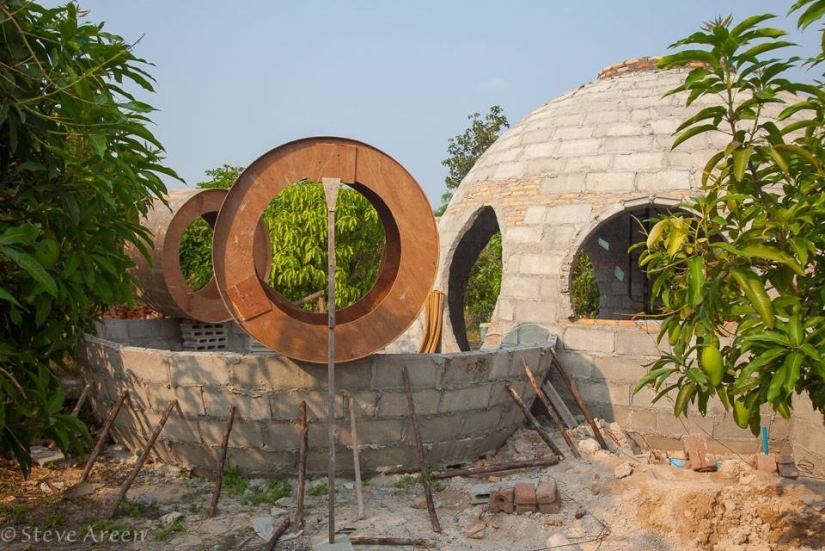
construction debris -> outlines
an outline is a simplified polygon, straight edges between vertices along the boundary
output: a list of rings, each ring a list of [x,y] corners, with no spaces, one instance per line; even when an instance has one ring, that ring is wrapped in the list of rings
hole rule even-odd
[[[715,456],[709,449],[705,436],[701,435],[686,435],[682,437],[682,441],[686,458],[690,461],[690,468],[697,472],[715,472],[717,469],[717,461]]]

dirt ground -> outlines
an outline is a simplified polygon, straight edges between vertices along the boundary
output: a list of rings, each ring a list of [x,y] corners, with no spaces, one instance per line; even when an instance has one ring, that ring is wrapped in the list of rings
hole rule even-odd
[[[721,457],[722,467],[716,473],[699,473],[665,464],[647,464],[648,454],[637,449],[614,424],[609,441],[612,451],[591,451],[578,460],[570,454],[555,466],[500,473],[503,480],[531,479],[556,480],[563,502],[559,515],[490,513],[488,505],[470,505],[471,486],[488,482],[488,476],[456,477],[438,483],[434,496],[442,533],[433,532],[423,497],[423,488],[415,475],[380,475],[367,479],[363,494],[364,518],[358,519],[355,490],[351,480],[337,479],[336,529],[351,536],[386,536],[423,538],[442,551],[477,550],[531,551],[544,549],[617,550],[749,550],[825,549],[825,481],[800,476],[796,481],[753,470],[742,456]],[[0,466],[0,548],[12,550],[39,549],[172,549],[176,551],[220,551],[262,549],[273,526],[294,513],[296,481],[247,480],[236,472],[228,472],[217,515],[210,519],[207,514],[215,482],[193,476],[186,470],[157,463],[146,464],[113,520],[104,520],[105,513],[134,464],[135,455],[111,445],[95,465],[88,484],[76,487],[83,466],[36,468],[25,482],[8,462]],[[307,550],[327,540],[328,529],[325,478],[310,481],[303,527],[289,529],[276,547],[282,550]],[[536,434],[523,428],[494,456],[476,464],[541,457],[547,450]],[[583,426],[572,433],[585,449],[594,444]],[[556,432],[548,431],[565,452],[564,442]],[[381,547],[359,545],[355,548],[374,549]]]

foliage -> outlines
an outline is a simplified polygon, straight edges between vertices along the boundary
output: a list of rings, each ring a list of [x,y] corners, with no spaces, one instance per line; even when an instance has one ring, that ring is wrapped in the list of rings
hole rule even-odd
[[[600,299],[599,290],[595,275],[594,267],[589,257],[586,252],[582,250],[576,258],[572,272],[572,291],[571,300],[574,311],[578,318],[597,318],[599,313]]]
[[[326,496],[329,492],[329,488],[327,482],[321,482],[309,488],[308,492],[307,492],[309,496],[315,497]]]
[[[146,127],[151,106],[136,100],[126,89],[135,86],[151,92],[152,85],[143,60],[136,58],[120,37],[103,31],[103,25],[89,22],[73,3],[49,10],[26,0],[7,0],[0,4],[0,179],[0,452],[13,455],[27,476],[31,462],[28,445],[40,434],[54,439],[61,451],[82,450],[82,442],[90,437],[84,424],[60,411],[64,396],[52,366],[64,366],[64,358],[75,354],[78,342],[104,308],[132,300],[129,257],[123,252],[126,243],[145,252],[150,236],[138,223],[153,199],[166,191],[159,175],[178,176],[161,165],[162,147]]]
[[[456,189],[475,164],[478,159],[496,140],[504,129],[510,127],[505,113],[499,105],[491,106],[488,113],[482,118],[478,112],[468,116],[471,123],[464,133],[448,140],[448,158],[442,161],[442,165],[448,168],[448,173],[444,181],[448,190],[442,197],[442,204],[436,212],[436,216],[440,216],[444,211],[452,196],[451,190]]]
[[[702,174],[702,192],[679,206],[694,216],[675,214],[660,216],[646,238],[640,262],[654,278],[652,296],[660,298],[665,309],[659,339],[667,338],[673,349],[651,365],[651,372],[637,383],[636,391],[648,384],[658,391],[657,399],[678,388],[673,413],[683,415],[692,401],[704,416],[709,399],[716,394],[740,426],[759,431],[759,407],[766,403],[786,418],[791,414],[793,394],[807,393],[817,410],[825,413],[825,274],[821,266],[825,252],[825,181],[823,139],[825,127],[825,91],[822,86],[790,82],[784,73],[801,60],[765,57],[789,47],[782,30],[761,26],[773,16],[762,14],[733,25],[730,17],[715,20],[673,46],[689,48],[661,59],[660,67],[694,66],[682,84],[669,94],[685,92],[688,106],[701,97],[718,98],[719,104],[703,108],[679,127],[674,147],[699,134],[722,133],[729,144],[709,160]],[[825,16],[824,0],[799,0],[790,11],[800,14],[798,24],[802,29]],[[823,54],[808,62],[814,67],[825,56],[825,38],[823,34]],[[769,107],[782,112],[772,120],[765,115]]]
[[[264,217],[272,237],[273,260],[270,284],[290,301],[299,301],[318,292],[327,291],[327,207],[322,184],[317,182],[300,182],[285,189],[270,205],[265,212]],[[375,283],[383,254],[384,242],[383,226],[374,207],[363,195],[350,187],[341,187],[335,209],[336,273],[336,307],[341,308],[351,305],[367,293]],[[314,304],[306,303],[305,308],[311,308]]]
[[[471,270],[465,294],[464,305],[465,326],[469,334],[477,331],[481,323],[488,322],[492,316],[495,305],[501,289],[502,265],[502,246],[501,233],[495,233],[480,253]]]
[[[273,261],[268,283],[292,302],[302,302],[306,310],[317,309],[317,302],[305,299],[312,297],[324,296],[327,290],[327,206],[322,184],[318,182],[300,182],[286,188],[272,201],[263,214],[263,218],[269,230]],[[354,189],[344,186],[340,189],[335,211],[336,233],[336,307],[341,308],[351,305],[367,293],[375,283],[383,254],[384,242],[383,227],[377,212],[369,201]],[[197,220],[185,231],[181,246],[181,268],[192,289],[198,289],[207,283],[212,276],[211,251],[212,232],[204,220]],[[197,185],[202,188],[230,188],[243,168],[225,164],[221,167],[205,171],[211,179]]]
[[[285,478],[277,479],[266,478],[264,489],[256,489],[248,491],[244,496],[243,503],[253,505],[268,504],[275,504],[280,498],[288,497],[291,493],[291,485],[289,479]]]
[[[207,222],[201,217],[192,222],[184,232],[180,242],[179,259],[182,273],[189,287],[196,291],[205,286],[213,276],[213,267],[211,259],[213,235],[212,230]],[[197,184],[198,188],[211,189],[215,188],[224,189],[229,189],[244,168],[234,165],[225,164],[220,167],[206,170],[205,174],[210,178]]]

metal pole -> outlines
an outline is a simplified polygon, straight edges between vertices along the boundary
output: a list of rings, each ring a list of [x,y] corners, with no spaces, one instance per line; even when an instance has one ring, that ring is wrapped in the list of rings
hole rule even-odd
[[[341,178],[322,178],[326,198],[328,218],[328,351],[328,429],[329,467],[328,476],[329,502],[328,506],[329,526],[329,544],[335,543],[335,412],[335,339],[334,335],[336,306],[335,298],[335,207],[341,183]]]

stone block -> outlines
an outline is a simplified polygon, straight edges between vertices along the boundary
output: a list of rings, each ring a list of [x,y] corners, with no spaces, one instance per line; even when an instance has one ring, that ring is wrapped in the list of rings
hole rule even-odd
[[[480,433],[485,433],[499,426],[504,408],[502,407],[495,407],[487,409],[469,412],[466,414],[461,431],[461,436],[474,436]]]
[[[599,404],[626,406],[630,406],[630,394],[632,386],[628,384],[616,383],[609,381],[585,381],[583,380],[576,383],[583,400],[588,404]]]
[[[274,475],[294,475],[297,465],[297,451],[291,451],[229,448],[227,456],[227,468],[239,467],[251,475],[259,474]]]
[[[542,178],[539,185],[540,191],[545,195],[550,195],[574,193],[578,193],[584,190],[585,173],[546,173],[547,175]]]
[[[376,411],[377,417],[408,417],[410,413],[408,405],[408,401],[406,393],[400,392],[383,392],[378,400]],[[441,397],[441,392],[434,389],[418,390],[413,392],[413,397],[417,414],[420,415],[428,415],[437,413]]]
[[[163,428],[161,435],[168,441],[193,443],[200,444],[201,442],[197,421],[193,419],[188,419],[179,415],[177,412],[173,411]]]
[[[506,487],[496,486],[490,489],[489,504],[490,512],[493,514],[500,512],[508,514],[512,514],[515,509],[515,487]]]
[[[515,302],[515,308],[514,319],[541,324],[554,323],[557,319],[558,305],[556,301],[549,301]]]
[[[600,172],[591,171],[586,175],[584,190],[591,193],[627,193],[635,190],[636,174],[630,171],[624,172],[608,171]]]
[[[592,372],[592,378],[595,380],[606,380],[614,382],[628,382],[634,384],[647,373],[647,369],[642,365],[648,361],[637,357],[593,355],[594,366]]]
[[[638,152],[647,152],[652,150],[655,144],[655,140],[653,136],[628,136],[621,139],[613,139],[605,140],[602,149],[602,153],[608,154],[612,153],[619,154],[632,154]]]
[[[453,355],[448,358],[441,375],[441,388],[447,388],[461,387],[489,381],[488,380],[491,369],[491,361],[488,353],[484,351],[475,351],[457,355]]]
[[[400,442],[404,439],[404,429],[406,421],[403,419],[370,419],[357,423],[357,429],[359,445],[385,445]],[[349,423],[343,423],[338,432],[338,441],[345,446],[353,446],[352,437]]]
[[[524,244],[537,244],[541,242],[544,235],[544,225],[531,225],[529,226],[518,226],[505,228],[504,232],[508,241],[512,241]]]
[[[522,514],[532,512],[537,509],[537,499],[535,486],[531,483],[517,483],[514,490],[515,510],[517,514]]]
[[[169,384],[169,353],[163,351],[143,348],[129,347],[124,347],[120,349],[120,361],[124,374],[130,375],[139,380],[145,382],[160,383]]]
[[[602,139],[588,138],[589,139],[570,140],[562,142],[558,148],[558,156],[563,157],[588,156],[596,156],[600,151],[603,141]]]
[[[536,224],[541,224],[545,221],[545,217],[549,207],[542,205],[531,205],[527,207],[525,214],[524,223],[529,225]]]
[[[236,418],[233,423],[228,445],[237,448],[261,448],[264,444],[264,440],[262,430],[262,423],[254,421],[244,421]],[[218,419],[209,417],[205,417],[198,420],[197,426],[202,439],[207,445],[214,446],[219,446],[222,444],[227,422],[225,419]]]
[[[649,356],[653,356],[658,357],[661,353],[656,341],[658,335],[649,333],[633,328],[621,328],[616,335],[616,353],[622,355]]]
[[[277,391],[268,393],[271,410],[271,418],[275,420],[284,421],[299,420],[299,410],[301,402],[305,399],[306,392],[292,390],[287,391]],[[310,413],[307,413],[308,418]]]
[[[371,384],[373,362],[373,358],[366,358],[355,361],[337,365],[335,375],[337,388],[353,391],[369,389]]]
[[[202,385],[208,387],[223,387],[229,385],[230,379],[230,366],[238,361],[240,357],[236,354],[213,352],[173,352],[169,353],[169,367],[172,385]]]
[[[552,263],[548,259],[546,254],[530,253],[526,253],[519,256],[519,272],[521,276],[530,275],[546,276],[551,273]]]
[[[202,444],[196,444],[172,441],[167,443],[170,453],[175,459],[175,464],[191,467],[200,467],[213,472],[218,459],[214,449],[207,447]],[[228,468],[233,465],[229,464]]]
[[[452,390],[443,390],[440,404],[439,411],[445,413],[486,408],[490,402],[491,388],[491,384],[482,384],[475,386]]]
[[[397,472],[406,466],[418,465],[418,458],[415,446],[399,446],[397,447],[370,448],[362,449],[360,457],[360,461],[362,468],[365,472],[373,471],[388,472]]]
[[[409,355],[395,355],[385,359],[376,357],[372,367],[372,373],[371,388],[375,390],[396,389],[404,390],[402,375],[402,366],[407,366],[411,388],[440,388],[441,375],[447,360],[445,356],[433,354],[411,354]]]
[[[300,446],[300,428],[298,423],[274,421],[265,421],[260,424],[262,436],[265,448],[271,450],[298,450]],[[322,445],[326,448],[327,440],[327,431],[320,427],[317,423],[308,424],[308,441],[310,441],[310,448],[314,442],[313,436],[318,436]],[[323,438],[319,437],[323,434]]]
[[[619,171],[642,172],[661,170],[664,166],[665,156],[659,152],[653,153],[637,152],[633,154],[619,155],[614,156],[613,168]]]
[[[419,424],[423,442],[429,442],[450,441],[458,438],[461,433],[464,417],[458,414],[451,414],[428,417],[419,419]],[[415,442],[415,436],[412,427],[411,421],[407,420],[403,435],[406,442],[412,446]]]
[[[564,349],[556,352],[560,362],[564,367],[565,372],[571,377],[575,379],[590,379],[594,371],[594,355],[577,351]]]
[[[310,421],[319,420],[326,421],[328,418],[328,396],[325,390],[317,390],[319,391],[301,393],[307,404],[307,416]],[[335,405],[334,417],[337,419],[343,419],[343,395],[337,394],[334,401]]]
[[[604,354],[609,354],[614,352],[615,348],[615,331],[610,327],[601,327],[597,326],[589,327],[582,327],[572,326],[565,329],[564,333],[561,338],[562,343],[562,348],[566,350],[585,351]]]
[[[325,387],[327,383],[327,366],[324,365],[293,361],[280,355],[264,355],[261,367],[269,372],[268,387],[277,390],[304,389],[315,389]]]
[[[664,190],[685,189],[690,189],[691,183],[693,179],[689,170],[673,170],[668,170],[658,171],[654,173],[639,173],[636,178],[636,189],[641,192],[648,191],[655,192]]]
[[[204,415],[205,413],[202,396],[202,387],[198,386],[185,387],[181,386],[172,388],[167,385],[157,384],[147,384],[144,391],[149,408],[157,412],[163,412],[166,408],[171,400],[177,399],[179,408],[185,415],[192,416]]]
[[[772,454],[767,454],[758,453],[753,456],[753,464],[757,470],[773,473],[777,473],[777,464],[775,456]]]
[[[542,280],[537,277],[514,275],[512,277],[506,278],[502,281],[501,293],[511,297],[526,299],[531,299],[539,295],[540,285]]]
[[[536,500],[539,511],[544,514],[554,514],[559,513],[561,506],[561,501],[558,488],[554,480],[541,481],[536,488]]]
[[[510,371],[511,367],[511,364],[517,363],[517,365],[513,365],[514,369],[521,367],[520,362],[516,362],[517,353],[511,350],[501,349],[494,352],[491,359],[491,367],[489,376],[491,380],[503,379],[511,375]]]
[[[271,412],[269,396],[265,394],[249,395],[205,388],[203,396],[204,404],[207,415],[224,418],[228,415],[230,404],[234,404],[236,408],[236,418],[248,420],[267,420],[271,418]]]

